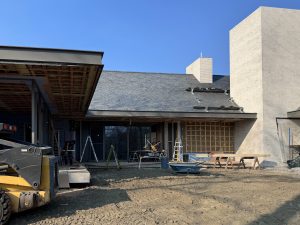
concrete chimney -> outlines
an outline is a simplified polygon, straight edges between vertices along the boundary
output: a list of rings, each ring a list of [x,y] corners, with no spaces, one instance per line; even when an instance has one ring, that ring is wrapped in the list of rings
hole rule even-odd
[[[197,80],[201,83],[212,83],[213,81],[213,76],[212,72],[213,68],[212,66],[213,62],[212,58],[204,58],[200,57],[187,67],[186,68],[186,74],[193,74]]]

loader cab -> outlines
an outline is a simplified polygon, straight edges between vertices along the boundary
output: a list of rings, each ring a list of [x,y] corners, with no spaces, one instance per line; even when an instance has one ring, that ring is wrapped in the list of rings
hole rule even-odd
[[[16,131],[17,127],[2,123],[0,131],[0,176],[8,178],[9,177],[15,179],[21,179],[23,184],[23,190],[22,185],[19,187],[23,191],[31,189],[45,194],[43,202],[46,203],[53,199],[58,188],[58,160],[53,154],[52,148],[48,146],[40,146],[22,141],[15,140],[9,137]],[[6,182],[1,180],[0,183],[0,189],[6,190],[9,194],[11,190],[16,190],[15,184]],[[26,209],[21,207],[17,210],[22,211]]]

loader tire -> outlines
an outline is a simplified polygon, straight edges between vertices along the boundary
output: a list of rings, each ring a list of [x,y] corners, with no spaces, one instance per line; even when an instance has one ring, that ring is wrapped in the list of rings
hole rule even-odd
[[[7,223],[10,217],[11,213],[11,202],[9,196],[4,192],[6,191],[0,190],[0,225],[3,225]]]

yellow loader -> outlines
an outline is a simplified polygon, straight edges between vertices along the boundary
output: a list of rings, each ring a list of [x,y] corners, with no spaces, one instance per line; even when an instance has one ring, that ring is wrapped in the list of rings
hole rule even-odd
[[[0,225],[6,224],[8,221],[12,213],[16,213],[44,205],[50,202],[55,196],[57,185],[57,181],[58,167],[56,157],[52,155],[52,151],[51,147],[40,147],[32,145],[28,145],[5,139],[0,139]]]

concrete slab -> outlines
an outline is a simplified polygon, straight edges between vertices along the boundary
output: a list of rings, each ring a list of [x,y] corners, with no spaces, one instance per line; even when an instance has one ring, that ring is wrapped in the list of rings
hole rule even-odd
[[[58,185],[60,189],[65,189],[66,187],[66,189],[70,188],[69,182],[69,178],[68,173],[67,171],[59,171],[58,180]]]
[[[91,176],[89,171],[83,166],[75,166],[73,167],[61,167],[59,170],[59,177],[62,176],[62,177],[66,175],[64,174],[67,174],[68,180],[68,184],[89,184]]]

